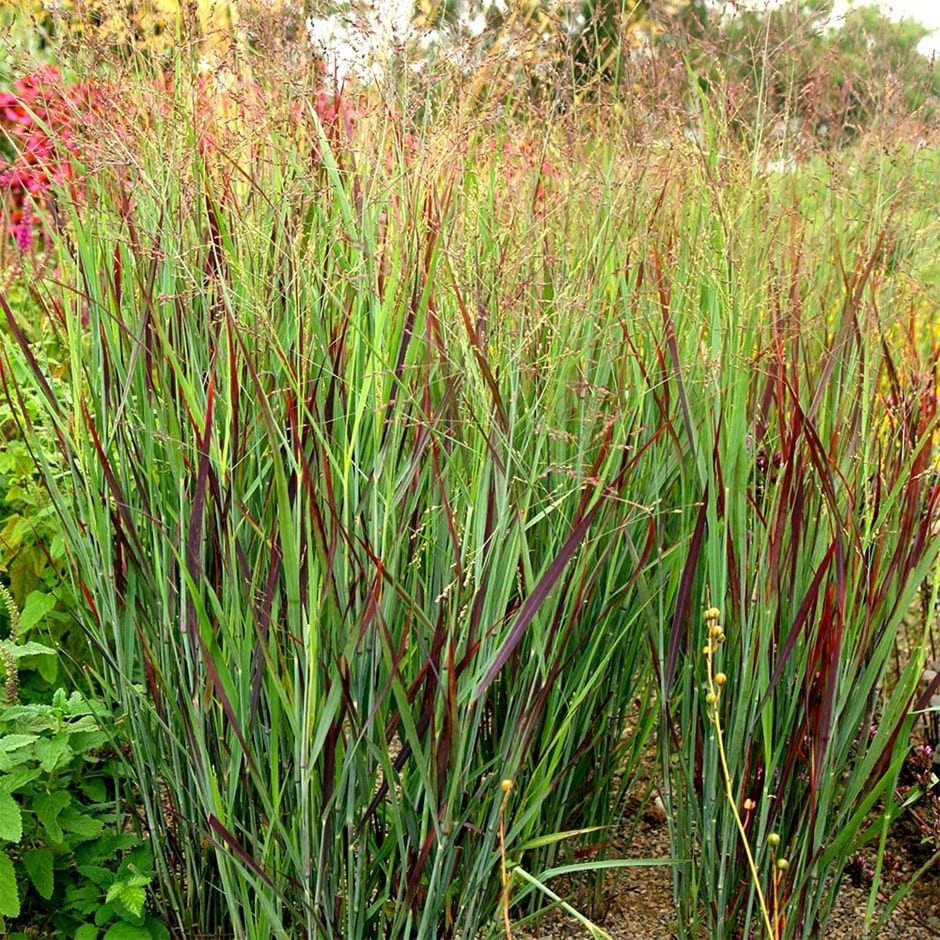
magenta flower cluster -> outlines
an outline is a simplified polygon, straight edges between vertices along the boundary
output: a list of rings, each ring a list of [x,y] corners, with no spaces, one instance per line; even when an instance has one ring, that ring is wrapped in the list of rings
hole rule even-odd
[[[42,227],[41,218],[54,185],[75,180],[71,157],[75,151],[73,126],[78,109],[87,110],[91,88],[87,83],[65,83],[57,68],[50,66],[19,79],[10,91],[0,91],[0,134],[12,147],[13,157],[0,163],[0,195],[5,207],[4,220],[20,251],[25,252],[31,248],[37,231],[48,232]]]

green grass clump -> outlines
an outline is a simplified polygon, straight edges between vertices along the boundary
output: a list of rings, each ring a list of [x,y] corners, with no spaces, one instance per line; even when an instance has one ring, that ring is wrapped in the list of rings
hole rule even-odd
[[[703,110],[701,144],[626,153],[615,126],[589,137],[575,115],[556,115],[539,135],[509,115],[468,133],[459,103],[438,98],[423,125],[392,101],[350,98],[309,84],[297,102],[280,98],[266,65],[227,72],[224,102],[208,102],[180,56],[172,83],[140,66],[73,153],[76,187],[58,192],[57,277],[34,282],[34,299],[66,348],[63,373],[51,373],[7,299],[9,399],[44,408],[21,418],[44,482],[58,510],[101,705],[128,726],[128,773],[152,842],[163,918],[184,936],[222,931],[240,936],[467,937],[500,931],[503,915],[525,918],[568,877],[615,869],[614,841],[658,741],[660,790],[669,816],[679,928],[684,936],[761,928],[798,938],[823,929],[849,856],[884,837],[915,718],[922,645],[890,686],[884,684],[899,625],[938,554],[930,337],[901,342],[883,299],[918,294],[919,260],[890,253],[884,232],[919,230],[889,167],[861,181],[880,197],[844,227],[853,201],[811,170],[794,179],[760,175]],[[724,641],[704,658],[703,609],[720,607]]]

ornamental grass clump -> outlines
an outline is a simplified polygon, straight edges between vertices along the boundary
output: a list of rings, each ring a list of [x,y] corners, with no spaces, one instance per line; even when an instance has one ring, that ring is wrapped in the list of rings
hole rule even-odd
[[[897,381],[901,365],[887,336],[890,325],[881,305],[880,233],[885,220],[874,216],[857,243],[830,231],[832,267],[802,257],[803,231],[816,223],[790,214],[770,228],[780,250],[768,251],[764,200],[753,183],[735,200],[724,187],[700,201],[714,206],[714,222],[698,224],[702,242],[683,241],[655,272],[665,328],[661,348],[667,385],[651,381],[684,459],[688,542],[671,622],[664,622],[656,651],[663,706],[662,756],[675,857],[691,860],[676,867],[676,894],[682,934],[816,936],[825,930],[846,866],[861,845],[883,852],[890,824],[902,811],[894,791],[915,727],[928,621],[895,680],[888,681],[898,630],[937,558],[938,489],[930,466],[935,454],[935,397]],[[695,624],[696,598],[706,598],[706,584],[724,609],[720,669],[728,680],[719,688],[711,664],[703,679],[701,631]],[[787,846],[787,870],[779,883],[761,879],[771,832]],[[884,440],[880,424],[892,412],[906,415],[894,440]],[[874,886],[865,925],[872,930],[880,915]],[[782,914],[769,919],[771,886]],[[691,318],[704,325],[692,332],[681,324]]]
[[[653,726],[655,708],[648,698],[649,644],[631,586],[656,553],[655,506],[663,471],[643,461],[660,436],[643,397],[631,397],[641,373],[626,352],[617,317],[570,316],[599,310],[620,269],[617,227],[606,217],[586,262],[531,200],[537,181],[510,189],[502,165],[472,151],[443,158],[433,132],[405,157],[399,132],[377,109],[368,122],[378,160],[329,134],[308,104],[315,154],[270,124],[243,125],[242,160],[183,120],[192,104],[177,82],[172,125],[156,112],[142,130],[122,129],[123,166],[97,166],[86,203],[71,213],[59,283],[39,292],[68,338],[67,396],[57,392],[7,304],[5,316],[46,404],[65,464],[40,460],[62,523],[84,609],[78,612],[100,658],[88,665],[105,701],[128,727],[130,773],[154,850],[165,916],[184,935],[221,931],[243,936],[472,936],[489,924],[501,905],[500,849],[536,883],[610,860],[611,829]],[[511,893],[513,918],[538,908],[544,893],[534,888]],[[500,779],[513,779],[512,814],[505,817]]]
[[[471,103],[440,88],[418,102],[392,80],[382,96],[325,87],[315,67],[302,85],[276,81],[277,63],[253,61],[249,50],[234,69],[200,76],[193,56],[178,55],[171,80],[142,55],[115,96],[114,120],[82,154],[83,200],[56,189],[62,231],[56,280],[32,284],[36,304],[68,344],[66,367],[53,376],[9,301],[0,301],[19,361],[8,390],[31,442],[40,423],[57,448],[33,451],[56,508],[81,605],[75,612],[96,650],[86,667],[107,711],[129,731],[128,776],[152,845],[163,917],[183,936],[402,938],[508,934],[550,902],[594,932],[604,913],[602,878],[620,868],[638,771],[657,737],[681,935],[759,932],[790,938],[823,933],[848,860],[864,846],[884,846],[917,708],[922,649],[886,684],[897,628],[938,555],[934,400],[904,377],[929,374],[929,354],[917,346],[903,368],[883,305],[895,289],[882,238],[894,206],[881,187],[869,219],[856,219],[857,192],[837,193],[809,174],[828,212],[806,213],[790,187],[763,175],[706,107],[664,147],[625,154],[621,129],[550,107],[537,131],[483,93]],[[700,612],[713,604],[704,660]]]

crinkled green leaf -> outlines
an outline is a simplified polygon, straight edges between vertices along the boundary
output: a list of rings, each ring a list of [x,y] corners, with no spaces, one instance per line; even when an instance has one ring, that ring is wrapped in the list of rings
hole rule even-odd
[[[115,910],[114,904],[101,904],[99,899],[99,903],[94,912],[94,923],[100,927],[105,927],[114,920],[116,916],[119,916]]]
[[[76,855],[82,854],[81,863],[90,863],[100,860],[111,861],[139,845],[140,837],[133,832],[120,832],[110,829],[93,843],[77,851]],[[119,870],[118,880],[125,880],[123,876],[128,860],[134,856],[134,852],[130,852],[123,860]]]
[[[64,907],[81,916],[89,917],[95,914],[101,906],[101,895],[99,886],[85,882],[68,885],[65,890]]]
[[[42,678],[45,682],[50,684],[56,681],[59,671],[59,656],[40,656],[36,663],[36,668]]]
[[[104,732],[98,731],[96,719],[89,715],[69,724],[69,731],[72,737],[72,744],[73,750],[85,753],[92,749],[106,746],[109,742],[109,738]],[[90,756],[86,755],[86,760]]]
[[[78,873],[84,878],[102,888],[111,884],[114,878],[114,872],[110,869],[101,866],[88,864],[90,865],[79,865],[77,869]]]
[[[152,916],[148,916],[145,920],[144,925],[149,930],[153,940],[171,940],[171,936],[169,930],[166,925]]]
[[[83,713],[72,713],[70,709],[69,729],[71,733],[91,733],[99,731],[99,722],[94,715]]]
[[[24,853],[22,859],[23,865],[39,895],[48,901],[52,896],[54,885],[54,857],[52,851],[45,847],[39,847]]]
[[[58,818],[71,801],[70,793],[63,791],[56,791],[52,793],[41,795],[35,800],[33,808],[41,824],[54,843],[61,843],[65,837]]]
[[[99,933],[99,928],[91,924],[86,924],[79,927],[75,933],[75,940],[97,940]]]
[[[69,736],[67,732],[61,732],[51,739],[42,739],[36,742],[35,749],[42,770],[48,773],[67,764],[73,753],[69,741]]]
[[[115,884],[124,884],[130,887],[143,887],[145,888],[150,885],[153,880],[153,876],[138,874],[134,874],[121,879]]]
[[[155,877],[152,845],[149,840],[141,842],[138,838],[137,840],[139,844],[126,856],[122,865],[122,870],[125,866],[130,870],[149,876],[151,880]]]
[[[107,890],[106,903],[117,903],[127,910],[135,918],[141,917],[146,900],[146,885],[150,881],[145,878],[143,885],[126,882],[116,882]]]
[[[30,762],[35,758],[33,752],[30,747],[29,749],[21,749],[6,753],[0,750],[0,773],[5,774],[14,771],[14,769]]]
[[[104,827],[103,821],[95,817],[79,812],[74,807],[70,807],[61,813],[59,817],[59,823],[64,831],[85,838],[93,838],[101,833]]]
[[[0,840],[17,843],[22,839],[22,815],[19,805],[10,793],[0,791]]]
[[[28,595],[20,616],[20,630],[22,636],[43,620],[48,613],[56,607],[55,597],[42,591],[36,590]]]
[[[104,935],[104,940],[152,940],[152,933],[144,926],[137,926],[124,922],[118,922],[111,926]]]
[[[42,772],[38,767],[20,767],[9,772],[0,774],[0,792],[7,793],[13,793],[20,789],[39,777]]]
[[[0,752],[8,753],[17,750],[35,742],[38,736],[33,734],[9,734],[0,737]]]
[[[17,918],[20,913],[20,903],[19,892],[12,859],[0,848],[0,917],[6,917]]]
[[[31,656],[55,656],[55,650],[40,643],[31,641],[24,643],[15,643],[8,640],[0,641],[0,648],[6,653],[16,660]]]
[[[102,803],[107,799],[108,793],[107,787],[104,781],[99,778],[93,778],[81,782],[80,789],[83,795],[89,800],[94,803]]]

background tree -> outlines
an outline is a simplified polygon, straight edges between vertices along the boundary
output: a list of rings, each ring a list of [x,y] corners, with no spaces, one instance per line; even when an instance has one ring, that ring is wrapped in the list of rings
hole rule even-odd
[[[577,3],[568,5],[576,8],[573,33],[574,56],[578,74],[582,81],[597,77],[617,82],[627,73],[626,62],[637,54],[637,50],[649,45],[661,37],[687,30],[707,21],[708,13],[704,0],[582,0]]]
[[[790,0],[776,8],[757,10],[738,9],[735,15],[727,18],[714,11],[705,19],[701,34],[691,40],[689,49],[701,84],[710,91],[722,86],[729,103],[729,116],[742,134],[760,137],[769,129],[775,134],[798,135],[802,140],[825,145],[845,143],[879,120],[891,121],[917,114],[927,119],[933,115],[940,90],[940,71],[917,47],[930,31],[913,20],[893,21],[876,7],[856,7],[834,22],[832,0]]]

